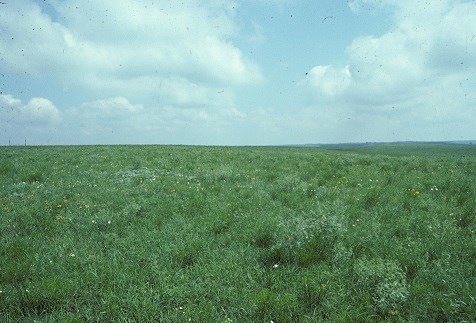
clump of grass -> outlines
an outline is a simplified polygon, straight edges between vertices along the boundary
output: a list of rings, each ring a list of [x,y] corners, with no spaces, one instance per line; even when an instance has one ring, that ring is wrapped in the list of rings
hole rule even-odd
[[[35,172],[26,176],[25,181],[31,183],[40,183],[44,181],[44,177],[42,173],[40,172]]]
[[[197,242],[193,242],[191,243],[181,247],[178,252],[177,257],[180,267],[185,269],[190,267],[192,266],[197,262],[202,251],[202,247]]]
[[[325,303],[332,293],[332,283],[333,276],[329,267],[324,265],[319,265],[304,274],[300,279],[299,284],[297,289],[299,297],[300,304],[310,312],[320,312],[320,315],[325,317]]]
[[[257,321],[290,322],[299,321],[299,312],[300,306],[299,301],[295,295],[290,293],[277,294],[267,289],[262,289],[257,294],[253,295],[252,300],[255,305],[253,315],[253,319]]]
[[[14,167],[12,163],[8,162],[3,162],[1,163],[0,164],[0,176],[7,175],[8,175],[14,172]]]
[[[270,227],[259,227],[257,231],[253,240],[253,244],[258,247],[261,248],[268,248],[272,246],[274,238],[273,233]]]
[[[33,250],[34,250],[32,241],[24,237],[15,237],[4,244],[4,250],[1,254],[1,256],[4,260],[4,265],[1,272],[1,282],[9,284],[21,284],[27,281],[31,278],[31,267],[34,263]]]

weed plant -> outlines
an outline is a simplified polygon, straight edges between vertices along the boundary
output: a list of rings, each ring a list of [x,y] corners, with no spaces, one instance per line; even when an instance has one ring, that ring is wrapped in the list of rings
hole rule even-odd
[[[236,322],[397,321],[476,321],[476,163],[474,147],[465,146],[462,154],[453,146],[447,150],[442,146],[349,148],[336,150],[317,148],[143,146],[79,146],[75,147],[0,147],[0,321],[38,321]]]

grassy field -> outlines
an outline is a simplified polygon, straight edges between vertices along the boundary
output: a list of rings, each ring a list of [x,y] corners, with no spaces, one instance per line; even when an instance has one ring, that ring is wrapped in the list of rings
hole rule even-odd
[[[109,322],[204,322],[427,321],[476,321],[476,146],[437,146],[400,147],[384,146],[329,149],[315,148],[143,146],[0,147],[0,321],[13,322],[25,320],[75,322],[94,321]]]

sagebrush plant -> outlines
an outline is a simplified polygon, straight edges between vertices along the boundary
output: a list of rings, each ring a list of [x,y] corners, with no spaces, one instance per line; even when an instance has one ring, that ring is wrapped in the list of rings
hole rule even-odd
[[[266,321],[284,322],[345,321],[473,321],[476,317],[476,215],[476,148],[472,146],[423,145],[372,145],[361,147],[297,148],[273,147],[107,146],[47,147],[0,147],[0,321],[116,321],[221,322]]]
[[[393,261],[385,261],[379,258],[368,260],[364,258],[356,261],[354,265],[354,269],[357,283],[362,288],[364,293],[370,293],[372,297],[373,305],[384,314],[397,314],[397,311],[401,309],[407,300],[409,293],[408,287],[405,275],[402,269]]]
[[[343,223],[344,214],[335,214],[335,211],[325,210],[318,213],[312,211],[306,216],[294,215],[289,215],[283,218],[276,229],[277,241],[275,245],[271,248],[270,254],[267,259],[268,263],[275,261],[276,264],[281,263],[294,263],[301,266],[307,266],[317,262],[332,259],[334,256],[337,243],[345,233],[346,229]]]

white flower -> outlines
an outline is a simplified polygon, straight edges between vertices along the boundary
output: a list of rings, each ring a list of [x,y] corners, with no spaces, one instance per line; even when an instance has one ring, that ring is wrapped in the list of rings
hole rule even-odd
[[[273,265],[273,268],[278,268],[278,266],[280,265],[277,264]]]

